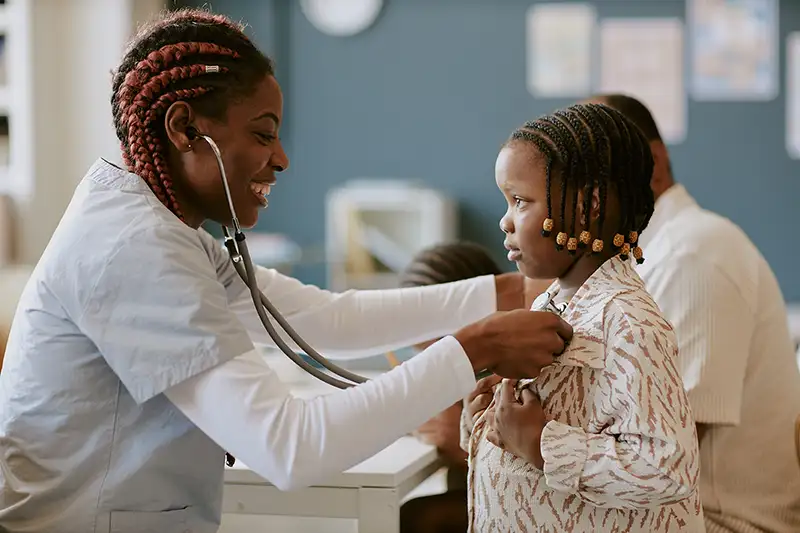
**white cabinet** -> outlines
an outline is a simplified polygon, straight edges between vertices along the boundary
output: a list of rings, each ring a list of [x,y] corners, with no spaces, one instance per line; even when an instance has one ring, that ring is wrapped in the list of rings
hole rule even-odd
[[[392,180],[355,180],[330,191],[326,201],[326,257],[328,264],[328,287],[335,292],[351,288],[367,289],[393,287],[397,285],[397,273],[406,266],[413,255],[422,248],[442,242],[454,240],[457,236],[457,210],[453,201],[438,191],[410,181]]]

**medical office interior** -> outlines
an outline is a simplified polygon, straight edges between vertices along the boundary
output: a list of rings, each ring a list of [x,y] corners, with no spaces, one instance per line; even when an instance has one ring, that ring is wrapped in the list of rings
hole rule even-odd
[[[511,271],[498,222],[507,206],[494,181],[494,163],[500,146],[515,126],[599,92],[623,92],[638,97],[652,109],[670,152],[675,176],[702,206],[731,219],[743,229],[772,267],[783,293],[795,342],[800,342],[800,1],[648,0],[601,0],[577,2],[438,0],[0,0],[0,356],[3,352],[18,298],[83,174],[98,157],[121,162],[109,108],[111,74],[136,26],[161,10],[203,6],[248,23],[247,33],[274,59],[285,102],[281,139],[292,162],[271,191],[270,205],[248,237],[254,261],[332,290],[396,287],[399,275],[417,251],[440,242],[467,240],[483,245],[503,269]],[[444,491],[446,474],[434,447],[410,435],[327,485],[283,494],[239,464],[227,473],[222,531],[394,531],[398,505],[412,498]],[[264,355],[301,396],[327,391],[280,353]],[[409,350],[346,363],[367,376],[387,371],[414,353]]]

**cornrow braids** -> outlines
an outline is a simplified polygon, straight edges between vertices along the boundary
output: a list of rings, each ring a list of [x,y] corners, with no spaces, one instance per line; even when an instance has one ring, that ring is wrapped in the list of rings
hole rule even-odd
[[[162,18],[142,27],[129,46],[113,78],[111,102],[115,129],[121,145],[123,161],[129,170],[144,179],[162,203],[182,220],[183,213],[176,197],[168,163],[163,117],[170,105],[178,101],[191,101],[197,112],[214,119],[224,118],[229,102],[252,93],[265,76],[274,74],[273,62],[261,53],[244,33],[242,27],[223,16],[196,9],[183,9],[168,13]]]
[[[549,237],[553,228],[553,221],[551,197],[551,180],[554,169],[559,165],[564,154],[559,153],[559,147],[555,146],[549,138],[536,131],[532,131],[532,127],[533,123],[527,123],[521,128],[515,131],[512,135],[509,141],[518,140],[529,142],[538,147],[540,153],[543,154],[546,160],[546,184],[547,206],[547,218],[543,223],[542,236]]]
[[[425,286],[452,282],[484,275],[498,275],[503,272],[491,257],[486,249],[476,244],[468,242],[454,242],[441,244],[424,249],[415,255],[409,264],[400,275],[400,287],[407,287]]]
[[[619,227],[615,229],[614,248],[625,260],[631,252],[638,263],[644,261],[638,243],[638,236],[648,224],[654,208],[654,199],[650,184],[653,168],[653,160],[647,139],[638,127],[621,113],[606,105],[588,103],[573,105],[525,124],[512,133],[507,143],[519,141],[532,143],[545,159],[548,219],[552,227],[551,184],[554,171],[559,171],[562,185],[560,224],[555,246],[560,250],[565,247],[571,253],[588,245],[591,240],[590,227],[592,222],[589,213],[593,191],[597,188],[600,198],[598,224],[598,233],[592,243],[592,251],[599,254],[604,248],[604,225],[606,221],[609,191],[614,191],[619,202]],[[580,236],[576,235],[578,226],[577,211],[579,190],[584,194],[583,210],[586,218]],[[573,219],[566,220],[567,198],[570,193]]]

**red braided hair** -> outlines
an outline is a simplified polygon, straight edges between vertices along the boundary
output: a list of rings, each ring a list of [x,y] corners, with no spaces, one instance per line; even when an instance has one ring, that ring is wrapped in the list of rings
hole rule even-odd
[[[231,98],[249,93],[264,76],[273,74],[272,62],[260,52],[243,33],[242,29],[226,18],[200,10],[182,10],[173,13],[143,29],[133,42],[115,75],[112,99],[115,126],[121,145],[123,159],[129,170],[143,178],[162,203],[183,221],[183,213],[176,197],[166,151],[163,115],[175,101],[192,101],[199,113],[221,119]]]

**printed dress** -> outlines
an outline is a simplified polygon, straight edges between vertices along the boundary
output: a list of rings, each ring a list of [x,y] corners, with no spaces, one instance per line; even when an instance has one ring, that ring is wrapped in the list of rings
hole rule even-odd
[[[527,386],[539,397],[549,421],[542,434],[543,471],[486,441],[487,422],[481,416],[470,433],[467,420],[462,420],[462,443],[469,455],[469,513],[471,533],[583,532],[682,532],[701,533],[705,531],[698,489],[699,462],[696,429],[677,368],[677,345],[674,333],[629,263],[614,257],[597,270],[573,296],[562,316],[574,328],[574,337],[564,354]]]

